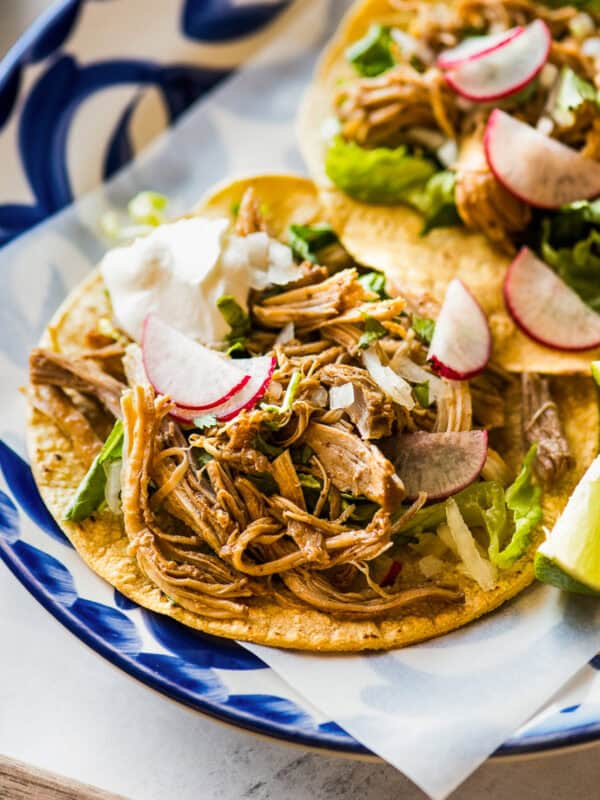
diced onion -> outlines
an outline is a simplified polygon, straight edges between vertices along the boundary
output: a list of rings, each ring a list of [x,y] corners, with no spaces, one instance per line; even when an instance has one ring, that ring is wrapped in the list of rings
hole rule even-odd
[[[594,22],[590,15],[584,12],[581,12],[577,14],[569,21],[568,26],[571,33],[576,39],[582,40],[594,33],[595,27]]]
[[[399,376],[412,383],[422,383],[426,381],[429,383],[429,390],[430,398],[435,401],[440,400],[444,397],[448,389],[447,384],[437,376],[427,371],[398,350],[390,362],[390,368]]]
[[[104,466],[106,474],[105,499],[108,507],[114,514],[121,514],[121,500],[120,496],[121,490],[121,474],[123,462],[119,459]]]
[[[412,396],[412,389],[409,383],[402,378],[388,366],[382,365],[377,352],[374,347],[370,347],[363,352],[363,362],[370,375],[384,393],[394,402],[410,410],[414,407],[415,402]]]
[[[559,72],[558,68],[552,63],[549,62],[545,64],[540,73],[539,80],[541,87],[545,89],[550,89],[558,78]]]
[[[347,408],[353,404],[355,400],[355,393],[354,386],[350,383],[346,383],[339,386],[334,386],[329,389],[329,405],[330,409]]]
[[[422,574],[427,578],[433,577],[434,575],[438,574],[442,571],[444,564],[442,560],[433,555],[427,555],[418,561],[418,567]]]
[[[327,407],[328,402],[329,398],[328,393],[325,387],[320,386],[308,393],[308,400],[315,405],[321,408]]]
[[[575,121],[575,117],[573,113],[569,110],[560,108],[555,108],[552,112],[552,116],[557,124],[562,127],[567,128],[571,127]]]
[[[275,344],[284,344],[294,339],[295,337],[295,328],[294,324],[291,320],[283,327],[278,335],[275,340]]]
[[[126,348],[122,360],[123,366],[127,381],[130,386],[139,385],[148,385],[149,382],[144,367],[141,348],[136,343],[131,343]]]
[[[391,28],[391,34],[392,38],[399,48],[406,59],[416,55],[423,63],[427,65],[433,63],[434,55],[430,48],[421,41],[412,36],[406,32],[398,28]]]
[[[554,127],[554,123],[550,118],[546,116],[541,116],[536,125],[536,129],[541,133],[546,136],[550,136],[552,132]]]
[[[431,150],[436,150],[442,146],[446,140],[445,136],[440,131],[419,127],[409,129],[406,133],[406,138],[410,141],[422,145]]]
[[[584,55],[590,56],[593,58],[600,58],[600,37],[590,37],[584,41],[581,47],[581,50]]]
[[[450,167],[457,161],[458,155],[458,149],[457,142],[453,139],[447,139],[442,146],[437,149],[437,157],[445,167]]]
[[[477,583],[485,591],[490,591],[496,584],[496,568],[480,554],[473,536],[465,522],[456,503],[452,497],[446,501],[446,516],[448,531],[454,543],[454,548],[464,567],[465,573]]]

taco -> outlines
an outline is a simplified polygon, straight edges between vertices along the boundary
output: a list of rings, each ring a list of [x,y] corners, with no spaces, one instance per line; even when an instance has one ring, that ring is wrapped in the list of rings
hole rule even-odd
[[[497,363],[512,371],[536,370],[556,374],[587,372],[590,358],[599,358],[600,317],[590,311],[599,311],[600,220],[600,176],[600,106],[598,90],[600,17],[594,4],[544,5],[527,0],[435,2],[426,0],[362,0],[351,9],[321,59],[301,109],[298,124],[299,143],[328,218],[348,250],[356,258],[442,300],[449,281],[458,274],[469,286],[488,315],[495,339]],[[539,301],[539,318],[529,328],[511,303],[512,317],[502,299],[506,270],[520,249],[525,246],[549,267],[562,287],[558,327],[553,310]],[[534,285],[522,297],[522,306],[544,291],[547,300],[555,292],[544,285],[537,293]],[[568,329],[585,326],[591,321],[594,336],[561,335]],[[580,301],[571,318],[564,309]]]
[[[207,633],[281,647],[328,651],[393,648],[441,635],[491,611],[533,581],[533,553],[597,450],[598,415],[593,384],[585,377],[551,379],[530,372],[520,379],[489,363],[468,381],[447,380],[434,373],[426,355],[439,306],[422,292],[405,290],[391,296],[383,274],[355,264],[325,222],[314,185],[307,180],[285,176],[262,176],[228,184],[208,196],[188,218],[157,227],[145,236],[108,252],[98,269],[62,304],[30,359],[28,443],[34,475],[46,505],[90,568],[137,604]]]

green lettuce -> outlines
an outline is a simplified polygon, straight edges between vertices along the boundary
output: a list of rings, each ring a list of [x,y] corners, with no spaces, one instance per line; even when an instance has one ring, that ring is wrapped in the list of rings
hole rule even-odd
[[[122,421],[117,419],[111,432],[107,438],[103,446],[80,483],[64,515],[64,519],[76,522],[82,521],[100,508],[104,501],[107,476],[106,468],[109,464],[122,458],[122,451],[124,434]]]
[[[387,329],[376,319],[366,315],[364,325],[364,330],[359,339],[358,345],[360,349],[366,349],[375,342],[387,334]]]
[[[372,24],[364,36],[346,49],[346,58],[354,67],[359,74],[366,77],[375,77],[395,65],[395,61],[391,49],[392,39],[389,27],[378,24]]]
[[[367,290],[379,295],[380,299],[388,299],[389,297],[386,291],[386,278],[384,273],[377,271],[370,271],[358,276],[358,282]]]
[[[524,554],[531,541],[531,535],[535,527],[542,519],[541,488],[533,483],[532,466],[536,450],[535,444],[527,453],[519,474],[512,485],[505,490],[496,481],[483,481],[472,484],[454,496],[462,516],[469,528],[484,527],[489,537],[488,555],[491,561],[502,570],[509,567]],[[422,509],[399,531],[400,535],[436,530],[438,526],[446,522],[446,502],[442,501]]]
[[[326,153],[325,166],[327,174],[336,186],[353,198],[364,202],[388,205],[407,204],[421,212],[425,219],[423,235],[436,227],[459,224],[460,220],[454,203],[455,175],[449,171],[440,171],[434,161],[422,155],[411,154],[405,145],[394,148],[379,147],[372,149],[363,148],[338,136],[334,138]]]
[[[600,199],[593,201],[577,201],[566,206],[558,212],[542,221],[540,243],[540,255],[581,298],[596,311],[600,311]]]
[[[346,141],[338,136],[333,139],[326,153],[325,166],[327,174],[336,186],[355,199],[370,203],[376,203],[392,205],[406,203],[412,191],[414,195],[419,190],[424,190],[427,182],[436,172],[436,164],[425,157],[410,154],[405,145],[393,149],[382,147],[366,149],[353,142]]]

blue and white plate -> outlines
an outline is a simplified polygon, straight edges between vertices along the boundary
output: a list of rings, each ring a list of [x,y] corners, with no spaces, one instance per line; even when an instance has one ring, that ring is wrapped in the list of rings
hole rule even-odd
[[[341,12],[346,0],[312,0],[297,14],[293,3],[271,0],[61,0],[18,43],[0,65],[0,238],[5,244],[110,177],[203,94],[220,83],[210,102],[193,111],[177,141],[177,153],[167,161],[159,155],[117,180],[115,198],[143,185],[143,175],[151,175],[154,189],[172,188],[192,175],[194,192],[228,169],[262,165],[250,156],[262,147],[265,168],[301,168],[291,139],[291,121],[316,48]],[[59,301],[90,267],[100,247],[80,221],[97,212],[102,202],[97,199],[29,234],[0,253],[0,375],[0,468],[3,478],[0,494],[0,556],[18,580],[65,626],[106,659],[165,695],[234,725],[308,746],[364,756],[365,749],[332,721],[322,717],[255,656],[233,642],[206,636],[134,605],[91,572],[79,558],[41,502],[24,454],[22,433],[24,405],[17,388],[25,382],[26,356]],[[595,658],[553,701],[500,749],[499,754],[517,754],[576,744],[600,737],[600,663]],[[277,84],[262,62],[246,60],[275,41]],[[233,129],[245,144],[241,153],[227,137]],[[244,67],[228,85],[221,81],[244,62]],[[189,203],[190,193],[178,199]]]

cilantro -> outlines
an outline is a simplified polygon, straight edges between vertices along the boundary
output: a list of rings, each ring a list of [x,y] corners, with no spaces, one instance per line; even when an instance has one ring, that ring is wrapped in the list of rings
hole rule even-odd
[[[268,472],[260,472],[256,473],[248,474],[245,476],[262,492],[267,495],[277,494],[279,491],[279,487],[272,474]]]
[[[361,274],[358,278],[358,282],[367,290],[372,292],[378,294],[381,299],[388,299],[389,297],[386,291],[386,278],[383,272],[376,271],[371,271]]]
[[[264,439],[258,432],[253,439],[253,448],[270,458],[276,458],[284,452],[284,448],[270,443]]]
[[[367,349],[372,344],[380,339],[387,334],[386,328],[376,319],[366,315],[364,326],[364,331],[360,337],[358,344],[360,349]]]
[[[430,344],[435,330],[435,321],[428,318],[413,315],[411,325],[418,338],[426,344]]]
[[[389,27],[378,24],[372,24],[365,35],[346,49],[346,58],[362,76],[369,77],[376,76],[394,66],[395,62],[391,50],[392,40]]]
[[[413,391],[415,398],[422,408],[428,408],[430,404],[429,387],[429,381],[427,380],[413,386]]]
[[[307,225],[293,224],[289,226],[288,237],[288,241],[295,257],[302,261],[306,260],[314,263],[317,262],[317,254],[320,250],[329,245],[338,242],[338,238],[331,226],[327,223],[321,223],[313,225]]]
[[[192,420],[197,429],[204,429],[212,427],[217,424],[217,420],[214,414],[207,413],[197,417]]]

